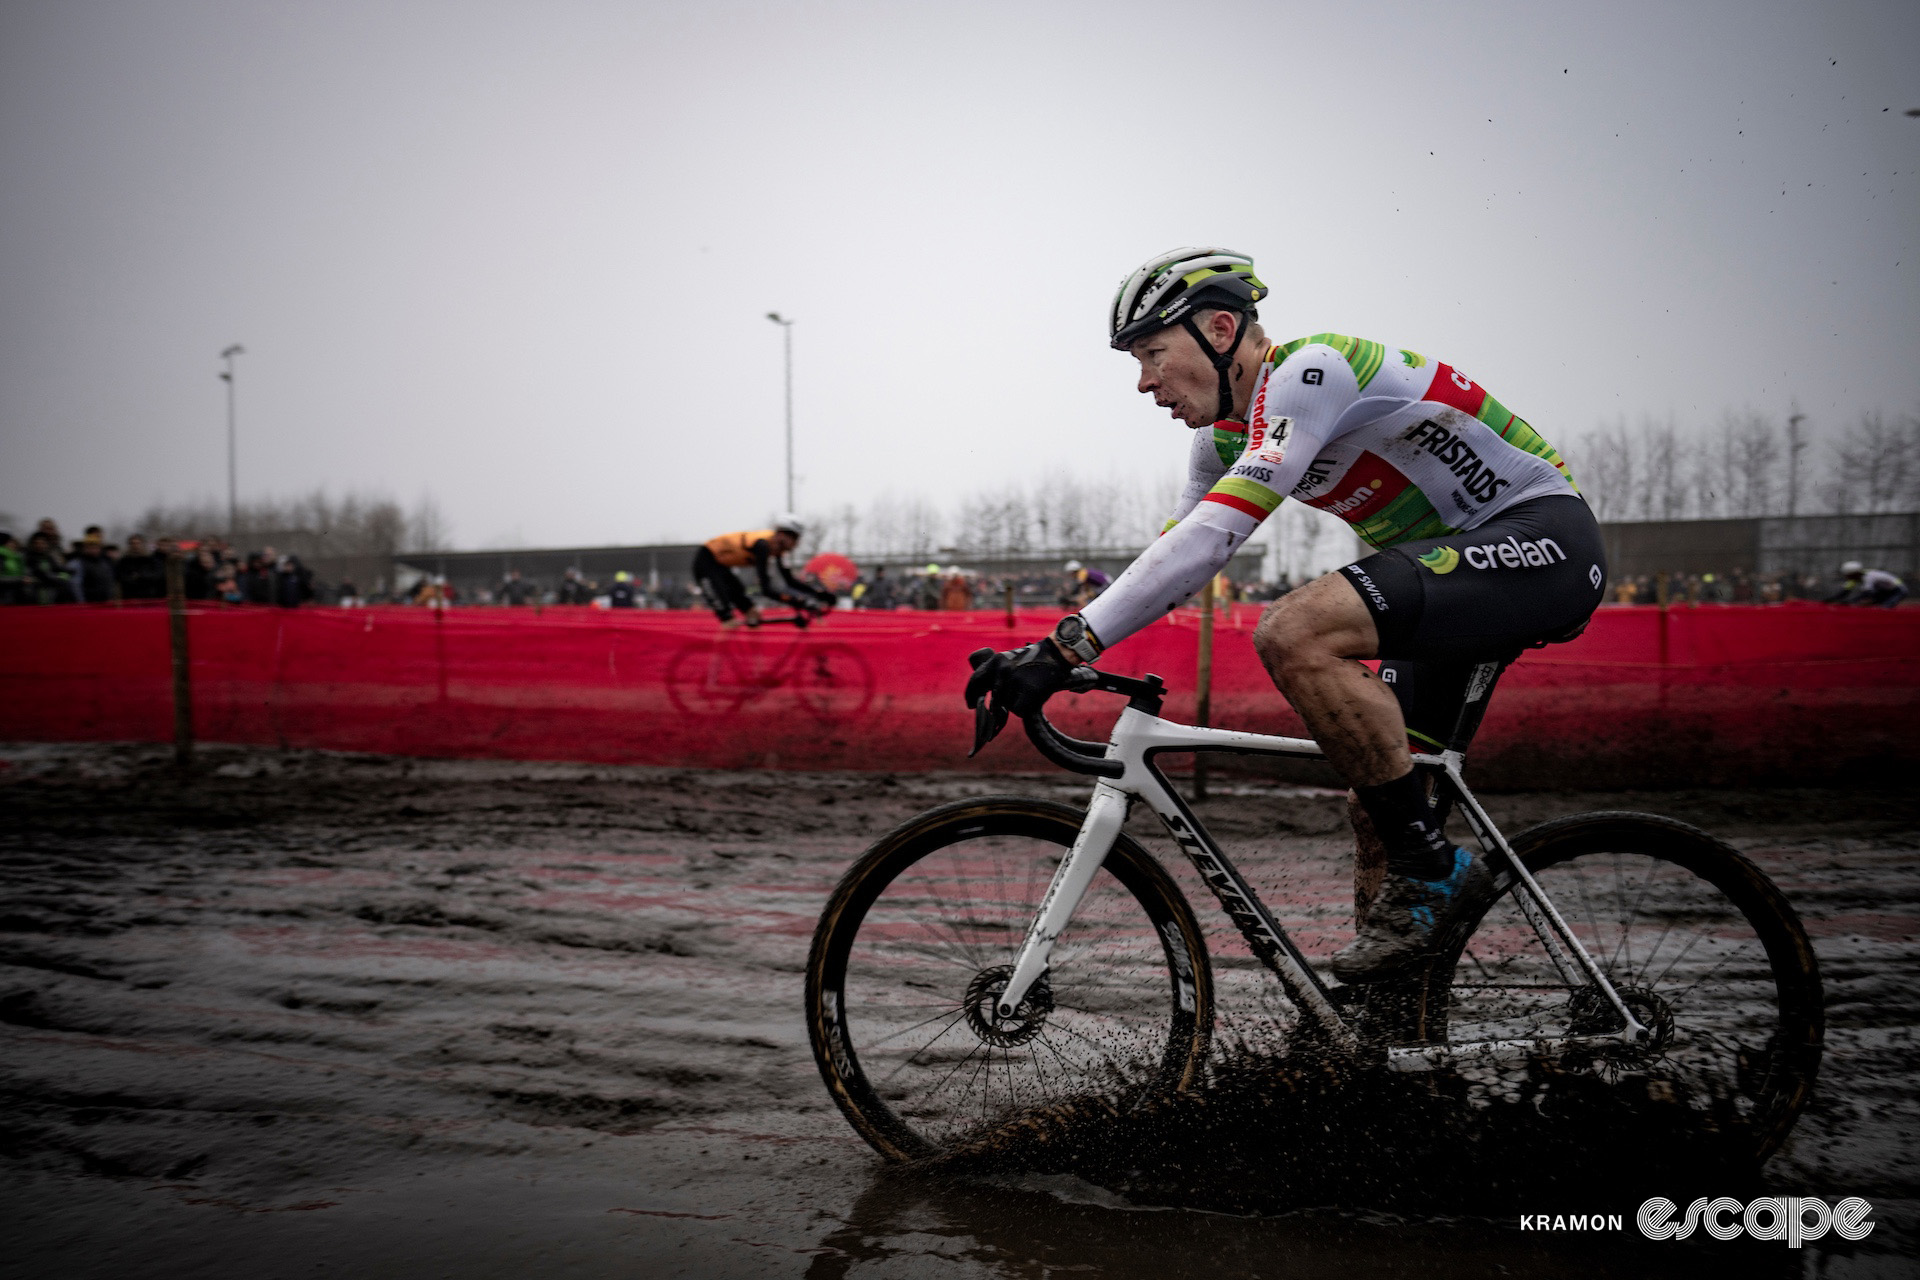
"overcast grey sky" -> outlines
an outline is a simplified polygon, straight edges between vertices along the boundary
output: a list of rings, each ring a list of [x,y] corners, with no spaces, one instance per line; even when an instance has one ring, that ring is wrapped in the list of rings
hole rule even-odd
[[[0,0],[0,510],[70,525],[225,491],[224,407],[217,352],[240,341],[241,496],[363,489],[436,497],[464,546],[691,540],[763,519],[781,502],[780,335],[766,311],[793,316],[802,509],[898,491],[939,497],[1060,466],[1103,476],[1180,468],[1186,432],[1132,392],[1131,360],[1105,348],[1104,313],[1117,279],[1149,254],[1180,244],[1222,243],[1254,254],[1275,295],[1262,314],[1277,338],[1332,328],[1415,349],[1461,366],[1551,438],[1642,411],[1702,422],[1744,405],[1783,413],[1791,397],[1827,429],[1865,410],[1920,408],[1920,99],[1920,4],[1691,4],[899,3],[108,3]]]

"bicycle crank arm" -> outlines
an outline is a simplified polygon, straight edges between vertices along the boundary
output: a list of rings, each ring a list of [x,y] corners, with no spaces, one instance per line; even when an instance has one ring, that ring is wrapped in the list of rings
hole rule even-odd
[[[1073,845],[1060,862],[1018,952],[1006,986],[996,1002],[996,1014],[1001,1018],[1013,1018],[1033,986],[1046,971],[1053,946],[1065,929],[1125,822],[1128,804],[1127,796],[1103,783],[1097,785],[1085,819]]]

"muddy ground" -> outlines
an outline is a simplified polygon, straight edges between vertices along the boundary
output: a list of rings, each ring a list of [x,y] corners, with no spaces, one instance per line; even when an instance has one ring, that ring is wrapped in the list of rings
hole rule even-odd
[[[0,747],[0,1271],[37,1276],[423,1276],[1186,1277],[1356,1275],[1910,1275],[1920,1206],[1919,801],[1911,789],[1488,796],[1510,833],[1551,815],[1603,807],[1654,809],[1703,825],[1748,852],[1779,880],[1807,921],[1826,970],[1829,1046],[1818,1099],[1761,1178],[1768,1193],[1870,1199],[1878,1228],[1859,1245],[1647,1244],[1633,1228],[1632,1209],[1663,1186],[1624,1184],[1611,1205],[1456,1204],[1443,1214],[1386,1214],[1363,1202],[1252,1216],[1139,1203],[1075,1177],[1008,1170],[965,1176],[883,1168],[830,1105],[810,1059],[801,1017],[801,970],[814,920],[834,880],[866,842],[923,807],[990,789],[1077,798],[1086,788],[1059,778],[750,774],[407,760],[214,748],[183,780],[154,747]],[[1320,954],[1342,942],[1346,835],[1335,793],[1249,783],[1200,812]],[[1184,864],[1179,876],[1210,930],[1227,1022],[1257,1022],[1260,996],[1245,953]],[[1626,1211],[1622,1234],[1521,1232],[1519,1212]],[[1380,1175],[1444,1181],[1445,1169],[1409,1168]],[[1329,1150],[1326,1160],[1366,1161],[1368,1151]]]

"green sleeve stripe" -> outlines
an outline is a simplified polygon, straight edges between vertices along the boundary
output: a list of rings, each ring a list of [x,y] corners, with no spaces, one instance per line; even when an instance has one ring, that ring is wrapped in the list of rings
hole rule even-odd
[[[1390,509],[1354,527],[1356,534],[1372,546],[1383,549],[1408,540],[1445,536],[1458,531],[1443,521],[1429,503],[1423,502],[1419,509],[1395,513]]]
[[[1377,511],[1372,513],[1369,523],[1379,524],[1389,528],[1399,528],[1415,524],[1434,514],[1436,509],[1424,492],[1416,486],[1410,485]]]
[[[1364,389],[1378,372],[1384,361],[1385,349],[1382,344],[1355,338],[1355,348],[1347,357],[1352,366],[1360,389]]]
[[[1578,486],[1557,450],[1526,422],[1507,410],[1489,395],[1477,416],[1484,423],[1495,430],[1511,445],[1552,464],[1566,479],[1575,492],[1579,492]]]
[[[1485,396],[1480,409],[1476,416],[1481,422],[1487,425],[1506,438],[1512,424],[1521,421],[1502,404],[1489,394]]]
[[[1324,344],[1337,350],[1350,364],[1360,388],[1364,389],[1383,365],[1386,350],[1382,344],[1345,335],[1322,332],[1283,346],[1283,359],[1308,343]]]
[[[1216,483],[1212,492],[1233,496],[1253,505],[1270,515],[1282,500],[1282,495],[1277,494],[1267,487],[1242,477],[1228,476]]]

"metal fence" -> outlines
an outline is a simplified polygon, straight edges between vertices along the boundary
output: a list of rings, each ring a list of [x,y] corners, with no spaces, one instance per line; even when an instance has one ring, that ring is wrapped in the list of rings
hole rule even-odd
[[[1767,518],[1757,521],[1757,569],[1761,574],[1776,573],[1831,575],[1844,560],[1858,560],[1870,567],[1884,569],[1906,578],[1920,570],[1920,513]]]
[[[1920,569],[1920,513],[1898,513],[1616,523],[1602,524],[1613,578],[1662,573],[1727,573],[1813,575],[1831,579],[1842,562],[1851,559],[1907,577]]]

